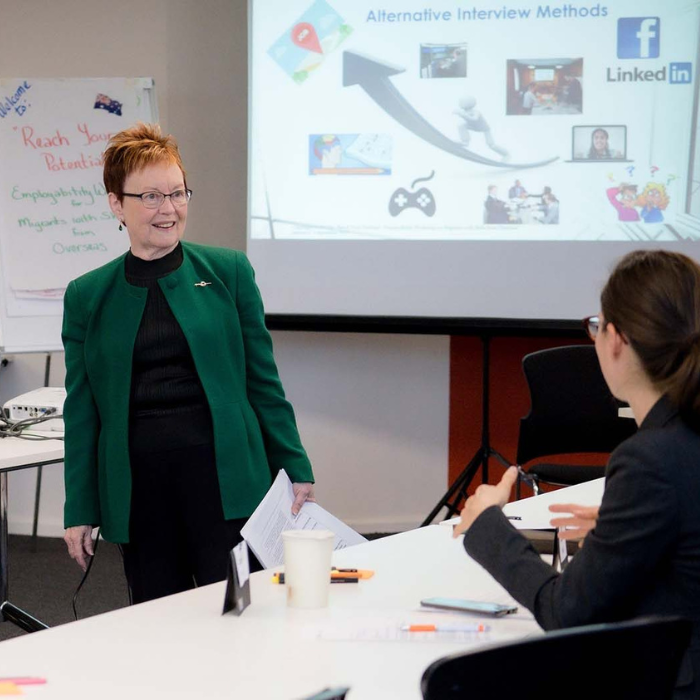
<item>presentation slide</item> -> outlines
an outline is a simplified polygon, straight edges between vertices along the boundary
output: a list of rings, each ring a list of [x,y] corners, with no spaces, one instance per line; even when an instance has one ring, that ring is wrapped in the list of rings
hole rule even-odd
[[[251,51],[248,248],[270,313],[299,313],[568,319],[597,311],[597,294],[614,260],[632,248],[665,246],[699,256],[700,224],[697,63],[700,3],[634,0],[588,3],[389,1],[378,4],[364,0],[251,0]]]

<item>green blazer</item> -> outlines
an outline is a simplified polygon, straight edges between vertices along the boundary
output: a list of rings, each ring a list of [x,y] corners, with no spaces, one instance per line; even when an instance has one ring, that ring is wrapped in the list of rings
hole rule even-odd
[[[271,339],[264,322],[264,310],[251,265],[244,254],[233,250],[207,247],[183,242],[183,264],[158,282],[188,342],[212,414],[217,468],[224,514],[227,519],[248,517],[264,496],[278,470],[283,468],[293,482],[313,482],[312,468],[299,437],[293,410],[285,397],[273,356]],[[88,524],[102,527],[102,536],[111,542],[128,543],[131,487],[128,430],[133,348],[147,299],[147,289],[129,285],[124,270],[125,255],[71,282],[65,293],[62,337],[65,349],[67,399],[64,408],[65,434],[65,527]]]

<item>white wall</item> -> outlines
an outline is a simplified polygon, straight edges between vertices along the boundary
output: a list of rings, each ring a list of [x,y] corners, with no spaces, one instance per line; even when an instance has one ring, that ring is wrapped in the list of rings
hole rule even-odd
[[[320,503],[362,532],[391,532],[417,527],[447,487],[449,339],[442,337],[356,335],[352,334],[319,334],[286,332],[274,334],[277,358],[286,390],[296,409],[301,434],[312,461],[318,483],[317,492]]]
[[[247,155],[247,20],[244,0],[107,0],[0,0],[1,77],[45,77],[154,76],[162,125],[178,138],[194,196],[188,219],[187,239],[238,248],[245,248]],[[301,433],[317,472],[319,498],[329,509],[363,531],[393,531],[418,525],[447,486],[448,375],[449,351],[447,338],[407,336],[275,333],[275,345],[283,381],[296,409]],[[17,356],[7,368],[0,370],[0,402],[44,384],[44,357],[36,355]],[[35,471],[10,473],[10,531],[29,533],[33,515]],[[39,534],[56,535],[62,533],[62,467],[45,467]],[[64,373],[62,354],[53,357],[52,384],[62,384]]]

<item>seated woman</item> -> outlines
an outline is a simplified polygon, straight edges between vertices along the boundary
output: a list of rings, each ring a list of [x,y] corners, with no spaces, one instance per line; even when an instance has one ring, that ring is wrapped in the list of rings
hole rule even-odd
[[[646,615],[678,615],[694,621],[692,643],[682,662],[674,698],[696,698],[700,692],[700,414],[700,265],[679,253],[659,250],[631,252],[619,262],[602,292],[600,316],[587,319],[589,334],[594,338],[602,372],[614,396],[630,403],[640,430],[612,452],[606,472],[606,487],[595,525],[587,534],[584,545],[561,575],[548,565],[501,513],[517,477],[516,467],[511,467],[497,486],[482,485],[467,501],[454,535],[465,533],[464,546],[469,555],[487,569],[522,605],[531,610],[544,630],[623,620]],[[596,517],[594,513],[574,513],[580,527],[582,520]]]

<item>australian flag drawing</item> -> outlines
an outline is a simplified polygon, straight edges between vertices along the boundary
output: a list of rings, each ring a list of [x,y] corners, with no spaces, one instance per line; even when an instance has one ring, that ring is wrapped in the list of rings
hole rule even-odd
[[[94,106],[95,109],[102,109],[118,116],[122,116],[122,103],[112,99],[108,96],[101,93],[97,95]]]

